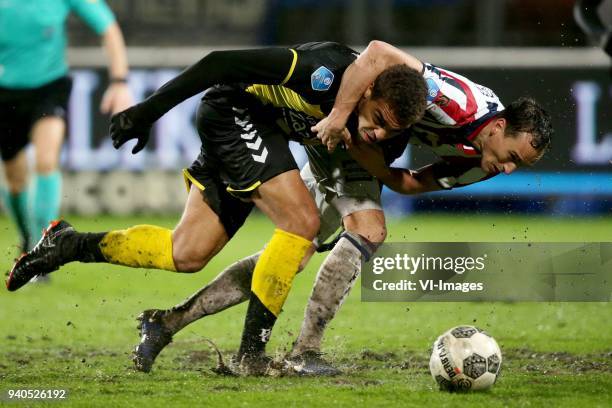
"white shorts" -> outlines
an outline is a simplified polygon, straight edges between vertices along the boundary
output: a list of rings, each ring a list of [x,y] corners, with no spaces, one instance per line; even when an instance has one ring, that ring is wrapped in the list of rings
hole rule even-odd
[[[321,224],[319,232],[314,241],[315,245],[319,245],[331,237],[342,225],[342,219],[346,216],[362,210],[378,210],[382,211],[380,189],[379,182],[362,168],[350,157],[346,151],[338,149],[331,154],[327,153],[324,147],[318,147],[307,146],[309,161],[301,171],[301,177],[312,195],[319,211]]]

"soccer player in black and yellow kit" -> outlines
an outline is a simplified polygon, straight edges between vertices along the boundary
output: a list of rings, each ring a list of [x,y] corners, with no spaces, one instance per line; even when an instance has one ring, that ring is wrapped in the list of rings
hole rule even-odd
[[[7,289],[14,291],[24,285],[34,276],[47,274],[72,261],[109,263],[182,272],[198,272],[232,238],[255,205],[275,223],[276,230],[260,257],[253,273],[250,301],[238,358],[254,366],[263,358],[265,345],[290,289],[298,267],[319,229],[319,221],[316,206],[300,177],[286,140],[289,135],[306,144],[314,139],[309,128],[331,110],[343,72],[358,55],[352,50],[337,43],[310,43],[291,48],[274,48],[254,50],[213,52],[166,84],[143,102],[113,117],[110,133],[116,148],[129,140],[138,139],[132,153],[136,153],[146,145],[153,123],[174,106],[193,95],[207,89],[197,113],[197,126],[202,142],[200,155],[184,175],[190,193],[182,217],[174,231],[149,225],[140,225],[124,230],[101,233],[78,233],[65,221],[53,222],[37,246],[17,261],[7,281]],[[420,73],[406,66],[396,66],[379,74],[353,116],[354,127],[361,133],[383,140],[418,120],[423,113],[426,88]]]
[[[346,71],[334,105],[334,110],[351,112],[362,96],[361,92],[369,92],[363,84],[373,80],[384,70],[396,64],[405,64],[422,73],[427,85],[427,108],[423,118],[393,138],[374,143],[376,134],[361,133],[357,136],[350,123],[342,122],[335,125],[340,139],[348,132],[353,134],[348,151],[337,149],[329,155],[325,146],[306,146],[309,162],[302,170],[301,175],[314,198],[320,213],[320,229],[314,244],[324,242],[341,226],[344,231],[331,243],[318,248],[333,248],[320,266],[305,312],[301,330],[286,359],[285,369],[303,375],[333,375],[341,373],[321,356],[321,343],[326,326],[335,316],[360,272],[362,266],[385,238],[384,214],[380,205],[379,183],[371,175],[401,194],[419,194],[427,191],[458,188],[503,174],[509,174],[521,166],[534,164],[548,148],[553,131],[549,115],[532,98],[521,98],[505,107],[492,90],[454,72],[426,63],[387,44],[374,41]],[[135,368],[141,371],[149,371],[158,355],[184,327],[199,319],[220,312],[249,298],[252,275],[259,253],[236,262],[224,270],[211,282],[183,302],[168,310],[152,309],[144,311],[140,317],[141,340],[134,352]],[[408,143],[426,147],[439,156],[438,160],[417,170],[389,167],[390,163],[403,152]],[[320,124],[313,128],[321,132]]]

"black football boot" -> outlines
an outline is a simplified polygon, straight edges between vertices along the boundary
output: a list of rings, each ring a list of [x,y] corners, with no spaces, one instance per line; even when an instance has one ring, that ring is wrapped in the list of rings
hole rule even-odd
[[[164,312],[163,310],[151,309],[143,312],[137,319],[140,322],[138,326],[141,338],[140,342],[133,351],[133,360],[136,370],[149,373],[156,358],[163,348],[167,345],[172,342],[172,333],[164,324],[161,318]]]
[[[56,270],[65,263],[70,261],[75,249],[66,246],[74,246],[75,240],[65,240],[69,235],[77,233],[68,222],[61,220],[57,220],[50,223],[49,227],[45,230],[40,240],[37,244],[31,251],[20,256],[15,263],[6,282],[6,286],[9,291],[15,291],[23,286],[36,276],[43,276]]]

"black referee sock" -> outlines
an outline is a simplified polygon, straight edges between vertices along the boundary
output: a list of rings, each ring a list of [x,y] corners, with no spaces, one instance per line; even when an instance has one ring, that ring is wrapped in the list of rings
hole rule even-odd
[[[244,328],[238,355],[241,358],[247,355],[252,356],[265,353],[265,347],[270,338],[272,329],[277,319],[277,317],[266,308],[255,294],[251,292],[251,297],[247,311]]]

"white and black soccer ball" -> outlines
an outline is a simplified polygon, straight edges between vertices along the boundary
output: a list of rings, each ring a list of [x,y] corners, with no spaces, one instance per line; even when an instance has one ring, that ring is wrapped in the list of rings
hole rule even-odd
[[[502,357],[500,349],[494,338],[484,331],[473,326],[456,326],[443,334],[434,342],[429,366],[432,376],[438,384],[441,390],[454,391],[481,390],[491,387],[496,381],[501,369]]]

